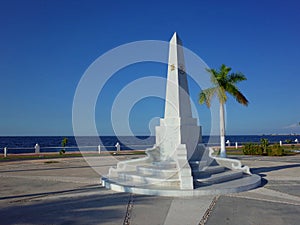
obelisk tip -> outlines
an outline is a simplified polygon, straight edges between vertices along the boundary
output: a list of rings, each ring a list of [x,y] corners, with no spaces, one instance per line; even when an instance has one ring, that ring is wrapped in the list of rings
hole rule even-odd
[[[170,41],[172,43],[174,43],[182,45],[182,42],[179,37],[177,33],[178,32],[174,32],[174,33]]]

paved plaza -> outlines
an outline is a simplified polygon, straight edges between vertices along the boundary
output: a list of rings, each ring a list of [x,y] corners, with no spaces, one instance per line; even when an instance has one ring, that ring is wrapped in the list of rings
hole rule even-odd
[[[244,156],[238,157],[244,164],[249,166],[252,172],[260,175],[263,179],[262,187],[246,192],[217,196],[209,196],[194,198],[176,198],[138,195],[126,193],[119,193],[108,190],[100,186],[100,174],[106,174],[110,166],[115,165],[115,161],[108,157],[89,157],[89,164],[82,158],[44,159],[31,160],[5,161],[0,161],[0,175],[1,179],[0,194],[0,224],[95,224],[170,225],[192,225],[199,224],[216,225],[220,224],[239,225],[262,225],[299,224],[300,218],[300,155],[295,156],[275,157],[258,157]],[[137,156],[118,156],[118,160],[124,160]],[[90,163],[96,170],[91,168]]]

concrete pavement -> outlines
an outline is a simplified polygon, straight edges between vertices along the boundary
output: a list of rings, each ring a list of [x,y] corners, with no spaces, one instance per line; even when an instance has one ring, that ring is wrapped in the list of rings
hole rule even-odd
[[[89,157],[89,164],[82,158],[46,159],[0,162],[0,177],[1,181],[0,192],[0,224],[142,224],[149,225],[160,224],[171,225],[182,224],[188,225],[201,224],[265,224],[297,224],[300,219],[300,155],[285,157],[240,157],[243,163],[251,167],[253,172],[261,175],[264,179],[263,187],[246,192],[220,196],[207,196],[199,198],[175,198],[151,196],[133,195],[126,193],[118,193],[99,187],[99,174],[106,174],[110,166],[116,164],[115,160],[108,157]],[[117,160],[123,160],[131,156],[119,156]]]

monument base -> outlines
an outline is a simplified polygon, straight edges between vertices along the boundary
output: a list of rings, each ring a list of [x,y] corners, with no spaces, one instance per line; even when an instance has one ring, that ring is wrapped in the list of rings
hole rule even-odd
[[[143,158],[119,162],[115,168],[110,168],[108,176],[101,178],[102,186],[118,192],[128,192],[137,194],[180,197],[187,197],[209,195],[225,194],[250,190],[257,187],[261,184],[261,180],[260,176],[251,174],[249,168],[241,165],[240,161],[234,159],[222,158],[212,156],[212,150],[204,147],[204,145],[197,146],[203,150],[202,160],[196,161],[191,160],[186,163],[186,154],[180,155],[181,152],[186,152],[184,145],[180,145],[176,151],[178,155],[176,160],[160,161],[159,147],[155,146],[151,149],[146,150],[147,156]]]

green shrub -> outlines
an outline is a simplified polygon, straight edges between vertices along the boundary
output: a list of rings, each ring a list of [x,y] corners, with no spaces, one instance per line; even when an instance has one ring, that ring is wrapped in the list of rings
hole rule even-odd
[[[259,144],[248,143],[243,146],[242,150],[244,155],[261,155],[276,156],[280,156],[284,155],[284,148],[278,144],[270,145],[268,145],[268,142],[264,140],[263,139],[262,144],[259,145]],[[263,149],[266,148],[266,150]]]
[[[275,144],[273,145],[268,147],[267,152],[269,157],[270,156],[282,156],[284,153],[284,149],[279,144]]]
[[[246,143],[243,147],[242,149],[243,153],[243,154],[248,155],[250,155],[250,150],[252,147],[251,148],[252,144],[253,143]]]
[[[263,151],[262,147],[259,145],[251,143],[248,143],[244,145],[242,150],[245,155],[262,155]]]
[[[65,153],[65,149],[61,149],[59,152],[60,155],[64,155]]]
[[[269,145],[269,143],[268,139],[263,138],[260,140],[261,144],[260,144],[263,150],[263,154],[267,154],[267,149]]]
[[[68,138],[63,138],[62,142],[61,143],[62,148],[59,152],[60,156],[61,155],[65,154],[66,150],[65,151],[65,146],[66,146],[68,142]]]
[[[292,143],[292,140],[290,139],[288,139],[284,141],[288,144]]]

